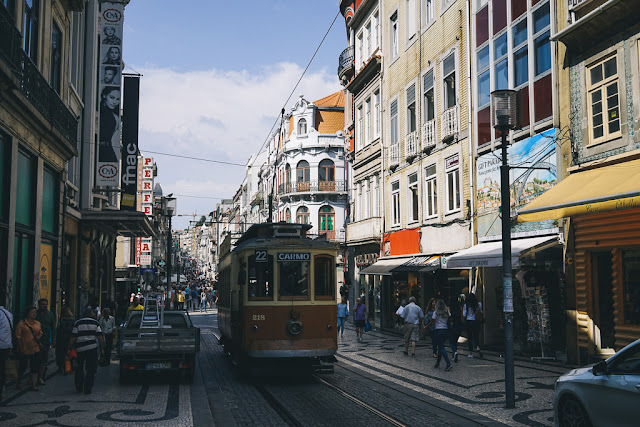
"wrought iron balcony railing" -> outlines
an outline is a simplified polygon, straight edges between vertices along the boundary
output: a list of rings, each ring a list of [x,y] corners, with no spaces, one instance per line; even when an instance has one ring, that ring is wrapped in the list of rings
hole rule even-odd
[[[400,163],[400,152],[399,148],[400,144],[396,143],[397,144],[391,144],[389,147],[389,167],[395,167],[399,165]]]
[[[355,56],[355,51],[354,46],[349,46],[341,53],[339,57],[338,76],[341,81],[343,77],[345,77],[348,72],[353,72],[355,64],[354,62]]]
[[[441,116],[441,138],[445,139],[458,133],[458,107],[457,105],[444,111]]]
[[[415,158],[418,154],[419,148],[419,143],[417,135],[417,131],[407,133],[405,140],[405,159]]]
[[[294,193],[339,192],[345,192],[346,188],[345,181],[317,181],[306,181],[286,183],[278,185],[278,194],[282,195]]]
[[[76,145],[78,121],[50,85],[30,58],[22,49],[22,36],[16,27],[13,19],[4,7],[0,7],[0,59],[6,63],[20,81],[20,90],[33,105],[62,135],[70,143],[74,146]]]
[[[593,0],[567,0],[567,7],[570,12],[574,10]]]
[[[427,150],[435,147],[436,143],[436,135],[435,118],[423,124],[422,131],[422,150]]]

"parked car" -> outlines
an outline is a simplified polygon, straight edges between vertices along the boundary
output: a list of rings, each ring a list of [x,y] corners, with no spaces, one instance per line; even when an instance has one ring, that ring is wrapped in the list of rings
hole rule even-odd
[[[598,363],[570,371],[559,378],[556,382],[553,402],[554,410],[554,425],[559,426],[625,426],[638,425],[640,418],[640,339],[621,350],[606,360]]]

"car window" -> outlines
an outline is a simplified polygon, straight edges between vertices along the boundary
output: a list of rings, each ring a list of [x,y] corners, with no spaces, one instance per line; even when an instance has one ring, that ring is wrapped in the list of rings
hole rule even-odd
[[[628,350],[615,359],[610,368],[610,372],[614,374],[636,374],[640,375],[640,345],[636,345],[635,347]]]

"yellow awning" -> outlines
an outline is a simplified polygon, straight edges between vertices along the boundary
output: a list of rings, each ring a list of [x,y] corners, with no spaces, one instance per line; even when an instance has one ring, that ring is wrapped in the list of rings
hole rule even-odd
[[[640,208],[640,160],[634,160],[604,167],[573,173],[530,203],[518,212],[518,223],[557,219],[579,215],[634,208]]]

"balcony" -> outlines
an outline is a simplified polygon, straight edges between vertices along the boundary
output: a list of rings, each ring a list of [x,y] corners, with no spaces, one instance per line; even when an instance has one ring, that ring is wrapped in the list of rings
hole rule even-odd
[[[405,140],[405,159],[411,159],[415,158],[418,154],[419,148],[418,140],[417,131],[414,131],[407,134]]]
[[[292,182],[278,185],[278,195],[284,195],[296,193],[316,193],[339,192],[345,192],[346,188],[345,181],[304,181],[300,182]]]
[[[344,84],[348,82],[353,75],[355,66],[354,60],[355,56],[355,51],[354,46],[349,46],[341,53],[339,57],[338,76],[340,81]]]
[[[389,147],[389,167],[392,168],[399,166],[400,162],[400,155],[399,144],[397,143],[395,144],[391,144]]]
[[[70,111],[30,59],[22,49],[22,37],[19,31],[15,26],[14,20],[4,7],[0,7],[0,59],[6,63],[20,82],[20,90],[23,94],[51,125],[57,129],[60,133],[71,145],[76,146],[78,121]]]
[[[382,219],[379,217],[375,217],[347,224],[347,242],[351,243],[355,242],[378,241],[380,240],[382,233]]]
[[[637,22],[637,18],[640,13],[640,0],[567,0],[567,12],[569,21],[566,28],[562,29],[552,37],[552,41],[558,40],[573,50],[572,54],[577,54],[621,33],[633,27]]]
[[[444,111],[441,116],[441,136],[442,140],[444,140],[455,136],[458,132],[459,110],[457,105]]]
[[[422,129],[422,150],[427,151],[435,147],[436,143],[436,139],[435,118],[423,124]]]

